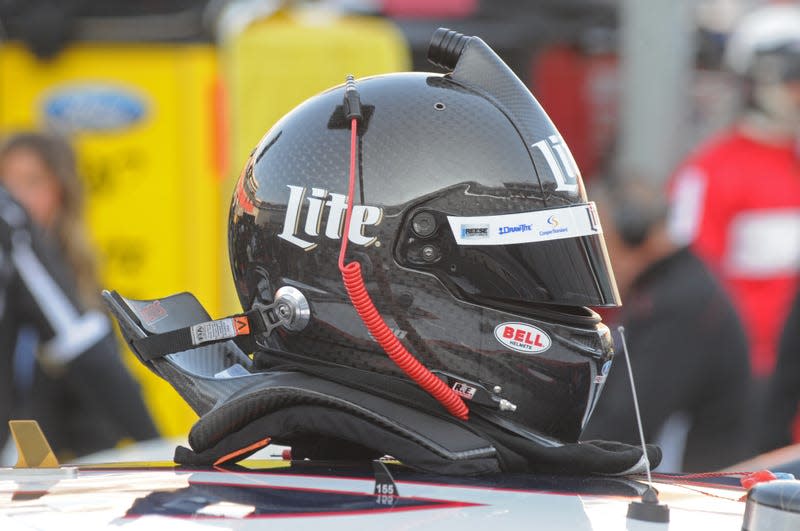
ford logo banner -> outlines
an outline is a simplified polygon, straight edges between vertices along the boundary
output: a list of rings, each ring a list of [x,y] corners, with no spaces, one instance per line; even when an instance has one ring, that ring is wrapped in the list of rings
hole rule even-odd
[[[47,125],[57,129],[73,131],[104,131],[124,128],[137,122],[145,116],[146,106],[142,98],[122,88],[104,85],[76,85],[63,88],[52,93],[45,99],[43,109]]]

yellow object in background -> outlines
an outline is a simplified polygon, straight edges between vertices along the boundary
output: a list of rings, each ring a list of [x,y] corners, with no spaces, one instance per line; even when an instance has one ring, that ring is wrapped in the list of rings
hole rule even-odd
[[[209,44],[74,42],[52,60],[39,61],[21,45],[5,42],[0,48],[0,136],[20,129],[57,128],[68,132],[76,148],[87,191],[87,221],[98,252],[103,285],[129,298],[152,299],[183,291],[193,292],[214,318],[240,311],[230,272],[225,229],[235,177],[257,141],[283,115],[304,100],[329,87],[343,83],[347,73],[358,77],[409,69],[411,55],[403,36],[389,21],[373,17],[341,16],[318,7],[277,12],[244,25],[243,29],[226,34],[220,49]],[[197,417],[169,385],[146,369],[125,349],[129,367],[141,384],[146,401],[162,436],[185,435]],[[226,82],[218,83],[220,69]]]
[[[68,132],[76,149],[87,194],[87,220],[100,260],[103,285],[131,298],[157,298],[181,291],[192,291],[213,315],[220,315],[220,253],[224,252],[224,219],[219,218],[220,172],[214,158],[218,148],[216,113],[217,71],[216,50],[210,45],[73,43],[51,61],[39,61],[22,46],[6,44],[0,48],[0,134],[49,126]],[[125,349],[129,367],[140,382],[147,403],[163,436],[184,435],[197,417],[170,386],[132,358]]]
[[[408,70],[411,64],[410,50],[399,29],[388,20],[374,17],[341,15],[318,6],[304,8],[289,8],[245,25],[244,29],[228,36],[222,28],[221,69],[225,76],[231,125],[231,159],[223,194],[229,202],[235,181],[246,159],[261,137],[284,115],[304,100],[326,89],[344,83],[347,73],[359,77]],[[223,285],[225,292],[223,305],[228,313],[242,311],[231,282]],[[229,279],[229,265],[226,259],[222,266]]]

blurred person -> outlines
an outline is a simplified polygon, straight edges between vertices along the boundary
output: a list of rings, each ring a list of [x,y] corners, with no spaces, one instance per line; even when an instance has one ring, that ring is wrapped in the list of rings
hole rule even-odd
[[[800,158],[798,154],[798,133],[800,129],[800,4],[768,5],[746,15],[734,30],[726,46],[725,62],[740,79],[743,95],[741,112],[734,125],[709,142],[688,158],[671,183],[672,211],[669,230],[677,243],[688,244],[722,280],[741,316],[748,335],[752,368],[759,392],[753,397],[759,400],[775,365],[777,341],[796,289],[800,264]]]
[[[122,439],[144,440],[157,437],[157,432],[143,402],[137,385],[122,363],[109,320],[100,310],[100,300],[93,255],[82,219],[83,196],[76,170],[74,153],[66,142],[54,136],[27,133],[13,136],[0,146],[0,183],[5,189],[0,196],[0,228],[3,254],[0,264],[4,271],[0,279],[0,335],[4,381],[0,401],[0,448],[7,437],[5,420],[11,417],[38,419],[56,452],[63,456],[82,455],[113,446]]]
[[[652,188],[638,181],[627,180],[618,183],[596,182],[590,189],[591,196],[595,199],[623,305],[616,317],[617,324],[624,326],[641,411],[645,440],[661,445],[664,455],[660,471],[692,471],[717,469],[748,456],[751,444],[745,434],[747,427],[746,407],[750,370],[745,336],[737,315],[727,295],[700,259],[687,248],[673,243],[666,229],[667,201]],[[639,439],[626,362],[616,326],[612,326],[616,337],[615,360],[609,372],[602,396],[582,439],[605,438],[636,444]]]
[[[0,183],[25,209],[34,223],[43,230],[45,234],[65,257],[77,282],[79,298],[84,305],[98,309],[102,307],[98,286],[95,258],[83,220],[83,191],[77,171],[75,155],[69,144],[56,136],[34,133],[22,133],[9,137],[0,147]]]

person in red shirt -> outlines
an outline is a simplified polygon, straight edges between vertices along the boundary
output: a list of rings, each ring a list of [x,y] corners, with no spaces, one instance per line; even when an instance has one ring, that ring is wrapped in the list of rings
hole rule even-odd
[[[669,222],[671,236],[679,243],[690,243],[693,250],[704,259],[719,276],[730,293],[746,327],[754,376],[764,383],[775,368],[777,342],[796,290],[800,261],[800,131],[800,6],[781,4],[764,7],[746,16],[732,34],[726,49],[726,63],[741,78],[744,91],[743,112],[733,127],[703,146],[684,163],[671,182],[672,213]]]

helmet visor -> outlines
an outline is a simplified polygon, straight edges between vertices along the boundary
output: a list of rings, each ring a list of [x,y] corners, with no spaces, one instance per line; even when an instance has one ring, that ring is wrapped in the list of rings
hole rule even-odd
[[[493,216],[447,217],[454,242],[445,267],[438,271],[447,275],[447,282],[455,287],[467,298],[510,302],[515,304],[538,303],[578,306],[619,306],[619,296],[594,203],[584,203],[567,207]]]

